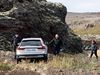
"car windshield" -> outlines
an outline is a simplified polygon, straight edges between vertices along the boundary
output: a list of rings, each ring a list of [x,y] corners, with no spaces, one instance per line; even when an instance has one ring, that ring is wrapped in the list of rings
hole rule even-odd
[[[24,40],[21,42],[21,46],[41,46],[41,41],[39,40]]]

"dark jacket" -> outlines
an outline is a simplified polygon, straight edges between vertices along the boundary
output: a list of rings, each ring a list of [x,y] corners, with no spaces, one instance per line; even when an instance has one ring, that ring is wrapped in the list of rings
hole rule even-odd
[[[93,51],[97,51],[97,49],[98,49],[96,44],[91,44],[91,50]]]
[[[55,39],[51,40],[51,42],[49,44],[53,47],[62,48],[60,47],[64,44],[62,44],[62,40],[60,39],[53,38]]]
[[[13,36],[11,44],[14,46],[17,46],[20,41],[20,38],[18,37]]]

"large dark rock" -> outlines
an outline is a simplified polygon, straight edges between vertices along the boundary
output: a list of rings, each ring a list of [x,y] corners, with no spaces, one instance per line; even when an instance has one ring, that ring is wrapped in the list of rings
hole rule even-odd
[[[9,11],[13,6],[13,0],[0,0],[0,12],[2,12]]]
[[[16,32],[19,33],[22,38],[25,37],[42,37],[44,40],[49,42],[54,36],[57,32],[60,35],[63,41],[64,45],[64,49],[69,52],[82,52],[81,45],[82,47],[81,40],[81,39],[75,35],[71,29],[69,29],[68,25],[66,25],[65,21],[65,17],[67,13],[67,11],[66,7],[59,3],[52,3],[48,2],[45,0],[15,0],[15,1],[13,0],[13,8],[11,9],[9,8],[8,10],[4,9],[5,10],[9,12],[5,12],[2,16],[1,14],[0,21],[0,32],[2,36],[2,34],[6,35],[6,38],[10,38],[7,40],[10,40],[12,35],[16,33]],[[11,6],[10,4],[9,7]]]

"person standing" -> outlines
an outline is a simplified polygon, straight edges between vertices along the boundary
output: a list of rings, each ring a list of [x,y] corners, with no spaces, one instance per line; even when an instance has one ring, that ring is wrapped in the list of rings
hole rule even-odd
[[[17,34],[15,34],[12,39],[12,43],[10,44],[12,44],[14,53],[16,53],[16,49],[18,45],[18,44],[20,41],[19,35]],[[15,57],[16,59],[16,56]]]
[[[97,61],[98,59],[97,51],[98,49],[97,44],[95,40],[92,40],[91,45],[91,53],[90,58],[92,58],[93,54],[95,54]]]
[[[53,48],[53,54],[55,55],[59,54],[62,44],[62,40],[60,38],[58,34],[57,35],[56,33],[55,38],[53,38],[49,44],[51,44]]]

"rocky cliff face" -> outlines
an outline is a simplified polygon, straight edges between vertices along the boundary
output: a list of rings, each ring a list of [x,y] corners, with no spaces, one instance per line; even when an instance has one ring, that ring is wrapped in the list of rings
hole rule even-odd
[[[16,32],[19,33],[22,38],[25,37],[41,37],[46,41],[50,41],[54,36],[57,32],[60,35],[63,40],[64,46],[65,49],[70,51],[71,52],[82,52],[81,47],[81,41],[79,37],[78,37],[74,34],[73,33],[66,24],[65,21],[65,17],[67,13],[67,11],[66,7],[59,3],[52,3],[48,2],[45,0],[1,0],[0,5],[3,6],[5,5],[5,7],[0,7],[0,9],[3,9],[0,12],[0,35],[6,37],[8,41],[9,40],[10,40],[12,35],[16,33]]]

